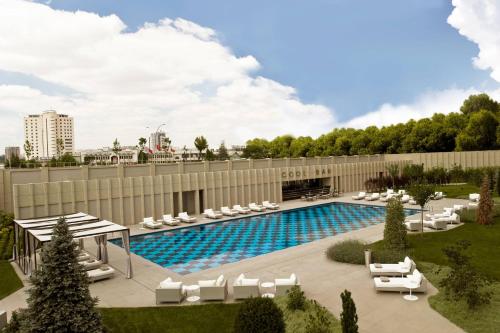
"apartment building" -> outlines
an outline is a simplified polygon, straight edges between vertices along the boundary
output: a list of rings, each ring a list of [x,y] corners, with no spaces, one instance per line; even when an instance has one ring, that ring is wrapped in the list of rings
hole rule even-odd
[[[49,159],[65,153],[74,153],[74,123],[73,118],[63,114],[59,114],[53,110],[43,111],[43,114],[30,115],[24,118],[24,126],[25,142],[28,141],[31,146],[31,154],[30,158],[43,159]]]

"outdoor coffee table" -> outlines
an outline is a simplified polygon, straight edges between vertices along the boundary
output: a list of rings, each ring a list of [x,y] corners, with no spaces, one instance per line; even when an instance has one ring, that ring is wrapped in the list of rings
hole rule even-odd
[[[197,291],[199,291],[200,288],[199,285],[186,285],[184,287],[188,294],[193,293]],[[190,296],[189,296],[185,299],[189,302],[196,302],[200,300],[200,296],[196,295],[192,295]]]
[[[404,299],[408,301],[414,301],[418,300],[418,297],[414,295],[412,295],[412,289],[415,289],[419,287],[419,284],[415,283],[416,282],[408,281],[410,282],[406,282],[404,285],[405,288],[409,289],[410,293],[407,295],[403,296]]]

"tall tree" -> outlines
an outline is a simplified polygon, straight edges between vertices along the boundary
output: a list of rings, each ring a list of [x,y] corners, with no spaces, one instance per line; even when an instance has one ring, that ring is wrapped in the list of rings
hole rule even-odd
[[[162,150],[166,152],[170,151],[172,141],[171,140],[169,137],[165,137],[162,142],[161,145]]]
[[[388,249],[395,250],[404,250],[407,246],[407,235],[406,228],[404,224],[405,217],[404,208],[400,198],[398,196],[393,198],[389,199],[388,203],[386,207],[386,221],[384,229],[384,241],[385,245]]]
[[[26,159],[29,161],[31,158],[33,152],[33,148],[31,144],[27,139],[24,144],[24,148],[26,156]]]
[[[470,95],[464,102],[460,109],[461,112],[465,115],[470,115],[481,110],[485,110],[490,111],[495,113],[500,111],[500,103],[499,103],[492,99],[486,94],[482,93],[477,95]]]
[[[41,253],[41,268],[34,273],[30,279],[32,287],[28,291],[28,308],[25,313],[25,318],[22,323],[23,328],[22,332],[40,333],[45,332],[79,332],[83,333],[92,332],[103,332],[100,314],[95,307],[97,299],[91,297],[88,287],[89,283],[87,275],[82,265],[78,263],[76,245],[64,219],[60,219],[54,228],[52,241],[46,245]]]
[[[356,311],[356,307],[354,302],[351,296],[351,292],[345,290],[341,294],[342,306],[342,311],[340,316],[342,331],[342,333],[358,333],[358,323],[357,325],[358,317]]]
[[[148,159],[148,155],[146,151],[145,153],[145,148],[147,141],[147,139],[143,137],[140,137],[138,140],[138,147],[139,151],[138,156],[138,162],[141,163],[146,163]]]
[[[56,150],[57,158],[60,159],[64,152],[65,147],[64,146],[64,142],[62,138],[57,138],[56,141]]]
[[[200,136],[195,138],[194,144],[199,153],[198,154],[198,160],[201,160],[203,151],[207,149],[208,147],[208,143],[205,137],[204,136]]]
[[[116,154],[118,154],[122,149],[120,145],[120,143],[116,137],[115,140],[113,142],[112,151]]]
[[[493,112],[485,110],[481,110],[470,115],[468,123],[464,130],[457,136],[456,141],[457,150],[465,151],[470,150],[479,150],[496,149],[497,138],[496,136],[498,123],[497,117]]]
[[[217,155],[217,159],[220,160],[224,161],[225,160],[229,160],[230,158],[229,154],[224,142],[222,142],[219,147],[218,150]]]
[[[184,162],[187,161],[188,156],[189,156],[187,147],[186,146],[185,144],[182,151],[182,156],[181,154],[182,159]]]
[[[397,164],[391,164],[386,167],[386,168],[388,172],[391,177],[392,181],[392,187],[394,190],[395,186],[395,179],[398,175],[399,177],[399,165]]]
[[[146,143],[147,143],[147,139],[143,137],[140,137],[138,140],[138,149],[139,147],[140,151],[144,151]]]
[[[414,183],[409,187],[408,192],[413,198],[417,204],[421,209],[421,231],[423,234],[424,223],[423,225],[424,217],[424,209],[428,202],[432,199],[435,194],[435,186],[432,184],[422,183]]]
[[[493,223],[493,206],[494,206],[490,190],[490,181],[489,176],[485,175],[481,186],[480,197],[478,207],[476,214],[476,221],[478,224],[487,225]]]

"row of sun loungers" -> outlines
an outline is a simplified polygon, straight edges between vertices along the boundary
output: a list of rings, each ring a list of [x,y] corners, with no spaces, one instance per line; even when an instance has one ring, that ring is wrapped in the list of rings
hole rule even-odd
[[[426,214],[426,220],[423,221],[424,227],[426,227],[437,230],[446,230],[448,224],[460,224],[460,217],[457,213],[466,207],[463,205],[456,204],[452,207],[444,208],[443,212],[439,213],[430,214]],[[405,222],[406,228],[410,231],[421,231],[421,221],[417,219],[407,219]]]
[[[280,208],[278,204],[267,201],[263,201],[262,206],[255,203],[250,203],[248,207],[243,207],[239,205],[234,205],[232,209],[226,206],[222,207],[220,211],[215,211],[212,209],[205,209],[203,214],[205,218],[219,219],[225,216],[236,216],[240,214],[248,214],[252,212],[263,212],[267,210],[276,210]],[[152,216],[144,218],[141,224],[143,227],[151,229],[160,229],[163,225],[176,226],[182,222],[185,223],[192,223],[196,222],[196,217],[191,216],[186,212],[182,212],[175,218],[170,214],[164,214],[161,220],[155,221]]]
[[[199,290],[199,301],[225,301],[229,295],[228,288],[228,282],[224,275],[220,275],[216,279],[210,280],[202,280],[198,281],[198,285],[184,286],[182,282],[175,282],[170,277],[160,283],[156,289],[156,304],[171,302],[178,303],[183,302],[190,290]],[[267,294],[261,290],[267,287],[262,286],[259,278],[247,278],[244,274],[240,274],[233,283],[233,295],[235,300],[264,296]],[[300,285],[299,281],[295,274],[291,274],[288,278],[274,280],[274,295],[279,296],[286,295],[287,291],[296,285]]]
[[[371,276],[372,276],[374,285],[376,291],[399,292],[404,292],[409,291],[410,284],[412,292],[427,292],[427,281],[423,274],[418,271],[414,262],[414,261],[407,257],[403,261],[396,264],[370,264],[369,268]]]
[[[405,203],[416,204],[415,200],[411,196],[407,194],[405,190],[400,190],[397,192],[389,188],[386,193],[374,193],[368,194],[365,192],[360,192],[356,195],[352,196],[352,200],[358,200],[375,201],[379,200],[383,202],[387,202],[391,198],[399,196],[402,202]],[[442,192],[435,192],[433,199],[436,200],[442,199],[444,196]]]
[[[88,277],[91,282],[95,282],[99,280],[110,278],[114,276],[115,271],[111,266],[103,265],[102,261],[91,257],[87,252],[81,251],[77,258],[79,264],[83,266],[86,271]]]

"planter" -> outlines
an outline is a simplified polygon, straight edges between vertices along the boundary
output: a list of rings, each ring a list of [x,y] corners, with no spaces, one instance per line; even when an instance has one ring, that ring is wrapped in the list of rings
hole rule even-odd
[[[370,249],[364,251],[365,257],[365,265],[367,268],[371,264],[371,260],[372,252]]]

